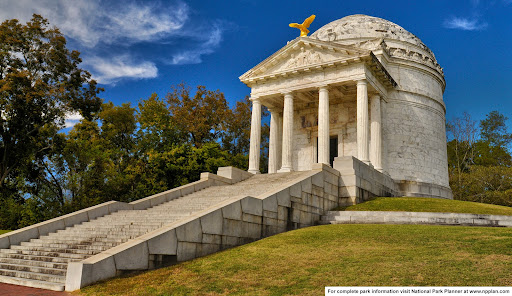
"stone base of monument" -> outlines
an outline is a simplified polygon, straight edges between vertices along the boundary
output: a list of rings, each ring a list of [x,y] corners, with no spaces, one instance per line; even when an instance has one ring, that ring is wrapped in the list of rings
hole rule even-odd
[[[401,196],[441,198],[452,199],[452,194],[450,188],[428,183],[413,181],[404,181],[406,180],[395,181],[388,175],[375,169],[371,166],[361,161],[354,157],[349,156],[347,157],[336,157],[333,164],[333,168],[340,172],[339,197],[341,206],[348,206],[367,201],[375,197],[396,197]]]
[[[371,166],[361,161],[354,157],[349,156],[347,157],[336,157],[333,164],[334,169],[340,172],[340,183],[339,190],[340,206],[347,206],[359,203],[369,200],[375,197],[392,197],[401,196],[394,180],[389,176],[375,169]]]

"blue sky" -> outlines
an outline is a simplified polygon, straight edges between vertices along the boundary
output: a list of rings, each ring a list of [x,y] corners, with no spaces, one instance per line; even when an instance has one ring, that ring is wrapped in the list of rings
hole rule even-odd
[[[223,91],[231,105],[249,95],[250,89],[238,80],[239,76],[298,36],[298,30],[287,26],[291,22],[301,22],[312,13],[317,15],[309,30],[313,32],[327,23],[351,14],[365,14],[390,20],[419,37],[435,54],[438,61],[444,69],[447,86],[444,94],[448,120],[467,111],[478,121],[489,112],[497,109],[511,119],[512,115],[512,0],[480,1],[476,0],[458,1],[437,0],[423,1],[339,1],[255,1],[251,0],[229,1],[163,1],[45,0],[1,0],[0,5],[0,21],[16,17],[25,23],[33,13],[38,13],[49,19],[52,25],[58,26],[68,39],[68,48],[80,50],[83,61],[82,67],[90,71],[106,90],[101,97],[118,105],[129,101],[133,105],[155,92],[162,97],[175,85],[183,81],[193,87],[200,84],[210,89]],[[512,131],[512,120],[507,121]]]

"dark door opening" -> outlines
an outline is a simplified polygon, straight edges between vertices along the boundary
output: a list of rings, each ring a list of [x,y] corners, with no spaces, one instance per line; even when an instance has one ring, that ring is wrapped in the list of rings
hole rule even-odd
[[[333,166],[334,158],[337,157],[338,157],[338,137],[336,136],[331,136],[330,139],[329,146],[330,164],[332,168]],[[318,139],[317,137],[316,146],[316,157],[315,161],[318,162]]]
[[[331,167],[333,167],[334,158],[338,156],[338,137],[336,136],[331,136],[330,139],[330,149],[329,147],[330,163]]]

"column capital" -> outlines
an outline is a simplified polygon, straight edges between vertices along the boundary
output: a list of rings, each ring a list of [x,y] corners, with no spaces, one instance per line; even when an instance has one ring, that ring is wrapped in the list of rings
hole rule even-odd
[[[329,85],[323,85],[318,87],[319,92],[324,92],[329,90]]]
[[[271,113],[278,113],[282,112],[283,109],[278,107],[274,107],[276,106],[272,107],[267,107],[267,110]]]
[[[284,95],[287,96],[285,95],[289,95],[293,96],[293,91],[286,89],[284,89],[280,91],[280,94]]]
[[[254,105],[255,102],[257,104],[261,104],[261,101],[259,96],[251,96],[250,101],[252,101]]]
[[[374,94],[376,95],[372,95],[371,98],[373,100],[378,99],[382,99],[382,98],[380,94]]]
[[[361,80],[357,80],[357,85],[367,85],[367,80],[365,79],[359,79]]]

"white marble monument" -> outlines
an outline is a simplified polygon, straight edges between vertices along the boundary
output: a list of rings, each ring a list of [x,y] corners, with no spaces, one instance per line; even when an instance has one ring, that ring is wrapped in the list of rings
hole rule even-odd
[[[269,173],[311,170],[314,163],[323,163],[342,170],[346,169],[335,164],[335,159],[341,160],[353,157],[385,176],[390,177],[394,183],[388,191],[393,195],[426,196],[451,198],[448,177],[445,126],[446,109],[443,100],[445,85],[443,71],[432,52],[419,38],[392,22],[379,18],[363,15],[351,15],[325,25],[309,36],[295,38],[275,53],[241,76],[240,80],[251,88],[251,99],[253,103],[249,172],[259,173],[261,126],[261,105],[268,107],[271,113],[269,148]]]

